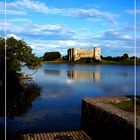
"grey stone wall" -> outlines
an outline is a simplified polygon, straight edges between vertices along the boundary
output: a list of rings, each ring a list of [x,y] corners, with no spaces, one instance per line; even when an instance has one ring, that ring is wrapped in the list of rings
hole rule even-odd
[[[81,128],[94,140],[134,140],[135,135],[134,134],[134,130],[137,130],[136,131],[137,135],[137,139],[140,139],[140,133],[139,124],[138,127],[135,129],[134,128],[134,118],[132,113],[130,116],[130,114],[124,111],[114,107],[113,106],[109,104],[104,102],[104,99],[107,100],[107,98],[103,98],[99,97],[99,98],[92,99],[94,98],[85,98],[82,103],[82,115]],[[113,99],[111,96],[111,100]]]
[[[90,50],[83,50],[79,48],[72,48],[68,49],[68,57],[69,61],[75,61],[80,59],[81,58],[95,58],[97,60],[101,60],[101,56],[100,58],[101,53],[101,49],[96,47],[94,49]]]

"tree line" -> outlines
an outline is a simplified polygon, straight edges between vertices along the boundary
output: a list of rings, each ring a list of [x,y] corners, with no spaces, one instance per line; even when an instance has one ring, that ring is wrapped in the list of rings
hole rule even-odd
[[[57,59],[61,59],[65,61],[68,61],[68,55],[62,56],[60,52],[45,52],[43,57],[42,58],[43,61],[53,61]],[[102,61],[103,60],[104,60],[119,61],[129,59],[139,59],[140,61],[140,58],[134,56],[128,57],[130,56],[126,53],[125,53],[121,56],[114,56],[116,57],[110,56],[105,56],[107,57],[101,56]]]
[[[134,56],[128,57],[130,56],[126,53],[125,53],[121,56],[114,56],[116,57],[108,56],[107,57],[101,56],[101,59],[107,60],[118,61],[129,59],[139,59],[140,61],[140,58]]]

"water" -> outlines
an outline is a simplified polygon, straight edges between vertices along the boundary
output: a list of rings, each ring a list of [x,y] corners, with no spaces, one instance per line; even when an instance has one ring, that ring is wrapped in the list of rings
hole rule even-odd
[[[7,129],[13,132],[22,132],[27,131],[31,132],[54,131],[64,130],[79,129],[80,127],[81,106],[83,98],[89,96],[111,96],[134,95],[134,66],[105,65],[83,65],[61,64],[45,64],[33,75],[33,79],[41,88],[41,94],[34,99],[27,105],[23,112],[16,116],[16,115],[11,119],[7,119]],[[137,92],[140,96],[140,88],[138,85],[140,82],[140,66],[138,66],[137,69]],[[27,73],[30,73],[34,72],[25,68],[22,70]]]

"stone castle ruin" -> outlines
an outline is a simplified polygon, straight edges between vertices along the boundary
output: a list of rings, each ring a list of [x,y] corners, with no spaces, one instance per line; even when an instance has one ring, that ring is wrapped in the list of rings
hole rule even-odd
[[[98,47],[93,48],[95,49],[89,50],[85,50],[78,48],[72,48],[68,49],[68,60],[71,61],[75,61],[80,59],[81,58],[93,58],[97,60],[101,61],[101,56],[100,58],[101,53],[101,49]]]

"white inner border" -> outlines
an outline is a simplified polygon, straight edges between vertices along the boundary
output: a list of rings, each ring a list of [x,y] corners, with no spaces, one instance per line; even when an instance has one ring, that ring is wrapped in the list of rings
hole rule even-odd
[[[137,77],[136,73],[137,75],[136,70],[136,57],[134,60],[134,140],[136,140],[136,127],[137,123],[136,118],[136,75]],[[134,0],[134,56],[138,56],[136,54],[136,0]]]
[[[7,116],[6,109],[6,96],[7,98],[6,90],[7,92],[6,87],[6,64],[7,66],[6,61],[6,50],[7,46],[6,42],[7,36],[7,29],[6,27],[7,23],[6,25],[7,21],[7,11],[6,13],[7,8],[6,3],[7,5],[7,0],[5,0],[5,4],[4,6],[5,12],[4,21],[5,19],[5,24],[4,28],[5,28],[4,34],[5,38],[5,140],[6,140],[6,134],[7,134],[6,132],[7,128],[7,124],[6,120]],[[136,118],[136,75],[137,77],[136,73],[137,75],[136,70],[136,57],[134,60],[134,140],[136,140],[136,123],[137,125]],[[134,20],[133,18],[134,22],[134,55],[135,57],[137,53],[136,52],[136,0],[134,0]]]
[[[5,6],[4,4],[5,14],[4,18],[5,22],[5,27],[4,25],[5,30],[4,34],[5,38],[5,140],[6,140],[7,136],[6,138],[7,134],[6,136],[7,132],[6,134],[7,130],[7,126],[6,122],[7,124],[6,120],[7,116],[6,111],[6,96],[7,98],[6,90],[7,92],[6,87],[6,64],[7,66],[6,61],[6,51],[7,43],[6,45],[7,32],[6,23],[7,23],[6,19],[7,21],[7,16],[6,12],[7,8],[6,5],[7,1],[5,0]]]

